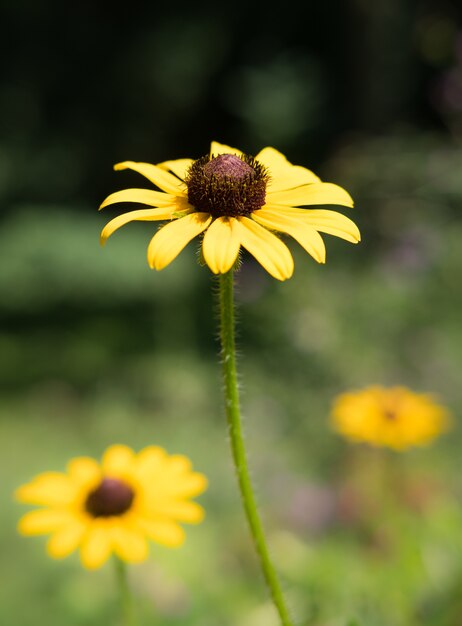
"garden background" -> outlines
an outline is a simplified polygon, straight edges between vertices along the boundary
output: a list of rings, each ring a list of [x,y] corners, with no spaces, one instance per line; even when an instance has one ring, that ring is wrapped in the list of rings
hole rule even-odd
[[[144,252],[156,226],[132,223],[100,249],[98,233],[117,209],[95,210],[105,195],[142,182],[136,174],[112,172],[112,164],[124,160],[156,162],[205,154],[212,139],[255,153],[268,144],[351,192],[357,204],[350,214],[364,234],[359,247],[327,236],[328,264],[319,266],[291,243],[297,267],[293,279],[280,284],[247,257],[238,278],[242,395],[250,460],[272,552],[300,626],[459,626],[462,622],[462,517],[461,432],[457,422],[462,410],[461,240],[462,174],[462,30],[456,2],[389,0],[340,2],[280,5],[277,14],[268,6],[218,3],[159,4],[133,1],[121,11],[102,2],[1,1],[0,164],[0,494],[0,622],[6,626],[92,626],[117,623],[110,566],[91,574],[80,569],[77,556],[58,563],[45,557],[43,540],[17,537],[14,525],[25,508],[12,502],[14,488],[44,470],[63,470],[68,457],[99,454],[115,441],[139,448],[152,443],[191,457],[195,468],[209,476],[210,488],[200,500],[208,510],[205,523],[187,529],[187,544],[176,552],[153,546],[151,561],[131,569],[134,590],[140,600],[141,624],[172,626],[273,626],[277,622],[259,574],[238,498],[225,432],[211,273],[197,264],[194,244],[160,274],[148,269]],[[399,455],[349,445],[329,430],[328,413],[335,394],[371,384],[400,384],[436,394],[454,413],[453,431],[428,448]]]

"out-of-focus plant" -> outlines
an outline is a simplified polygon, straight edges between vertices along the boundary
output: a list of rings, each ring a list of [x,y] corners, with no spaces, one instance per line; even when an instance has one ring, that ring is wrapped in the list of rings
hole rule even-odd
[[[43,507],[26,513],[21,519],[18,528],[22,535],[51,534],[46,550],[51,558],[62,559],[79,548],[82,565],[89,570],[100,568],[114,553],[120,589],[122,611],[126,626],[132,623],[132,604],[124,563],[138,563],[145,560],[149,553],[148,540],[170,547],[178,547],[184,542],[185,534],[179,522],[196,523],[202,521],[204,514],[202,507],[190,499],[206,490],[207,482],[202,474],[193,472],[188,458],[180,455],[168,455],[162,448],[153,446],[145,448],[136,454],[128,446],[114,445],[106,450],[100,463],[89,457],[78,457],[69,461],[66,473],[48,472],[40,474],[31,481],[17,489],[16,498],[21,502]]]
[[[335,399],[332,409],[331,420],[333,429],[346,438],[357,443],[363,442],[376,446],[388,447],[398,451],[414,446],[426,445],[447,429],[449,424],[449,414],[446,408],[441,405],[429,394],[418,394],[404,387],[384,388],[380,386],[373,386],[357,391],[352,391],[341,394]]]

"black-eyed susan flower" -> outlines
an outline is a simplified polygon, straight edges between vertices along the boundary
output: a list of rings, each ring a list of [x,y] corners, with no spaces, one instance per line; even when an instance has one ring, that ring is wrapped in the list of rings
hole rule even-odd
[[[344,189],[334,184],[322,182],[314,173],[304,167],[293,165],[278,151],[270,147],[264,148],[254,158],[228,146],[212,142],[209,155],[197,160],[183,159],[162,162],[157,165],[127,161],[116,165],[115,170],[130,169],[144,176],[159,189],[126,189],[112,194],[102,203],[101,208],[123,202],[143,204],[150,207],[121,215],[110,221],[103,230],[101,236],[102,245],[120,227],[132,221],[169,221],[152,238],[148,247],[148,264],[157,271],[165,268],[193,238],[203,233],[202,256],[214,274],[226,273],[234,266],[242,246],[275,278],[283,281],[292,275],[294,263],[289,249],[274,232],[290,235],[319,263],[325,263],[326,250],[320,232],[330,234],[356,244],[361,237],[355,223],[342,214],[333,210],[300,208],[316,205],[332,205],[353,206],[352,198]]]
[[[148,539],[172,548],[183,544],[185,533],[179,522],[198,523],[203,519],[203,508],[190,499],[205,490],[207,482],[203,475],[192,471],[190,460],[182,455],[169,455],[160,447],[148,447],[135,454],[129,447],[114,444],[105,451],[101,463],[86,457],[72,459],[68,464],[66,473],[48,472],[39,475],[16,491],[18,501],[43,507],[27,513],[21,518],[18,528],[22,535],[51,534],[46,550],[51,557],[59,559],[67,556],[79,547],[82,565],[90,570],[101,567],[112,553],[127,562],[141,562],[148,557]]]
[[[331,416],[332,426],[338,433],[355,442],[362,442],[377,446],[387,447],[400,451],[410,447],[426,445],[449,427],[449,412],[429,394],[416,393],[404,387],[384,388],[380,386],[372,386],[362,390],[343,393],[334,400]]]

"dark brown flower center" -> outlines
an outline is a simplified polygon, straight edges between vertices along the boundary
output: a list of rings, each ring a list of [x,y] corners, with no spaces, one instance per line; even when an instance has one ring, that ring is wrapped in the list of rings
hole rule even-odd
[[[246,178],[246,176],[253,176],[255,171],[251,166],[237,156],[229,154],[224,154],[211,159],[203,168],[204,173],[210,177],[214,175],[220,178],[228,177],[238,181]]]
[[[188,190],[188,199],[197,211],[209,213],[214,217],[228,216],[233,217],[250,215],[254,211],[260,209],[265,203],[268,175],[264,166],[251,156],[241,155],[224,154],[214,157],[206,156],[194,162],[189,169],[186,179]]]
[[[104,478],[96,489],[91,492],[88,496],[85,503],[85,508],[88,513],[94,517],[108,517],[121,515],[130,509],[134,499],[134,493],[130,486],[118,479],[112,478]]]
[[[385,409],[384,411],[384,415],[387,421],[395,421],[397,418],[397,414],[395,410],[389,409]]]

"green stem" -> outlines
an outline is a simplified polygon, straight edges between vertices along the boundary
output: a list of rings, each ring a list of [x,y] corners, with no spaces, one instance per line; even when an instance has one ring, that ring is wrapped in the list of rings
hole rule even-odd
[[[128,580],[126,564],[119,558],[115,557],[114,559],[116,576],[119,598],[121,618],[121,626],[135,626],[135,618],[133,608],[133,600]]]
[[[250,478],[247,462],[240,415],[239,398],[236,363],[235,334],[234,307],[234,280],[233,269],[228,272],[220,275],[219,301],[220,305],[221,337],[222,357],[226,413],[231,441],[232,453],[237,475],[242,501],[256,550],[258,554],[262,571],[283,626],[293,626],[290,618],[276,573],[271,561],[264,534],[262,523],[258,512]]]

